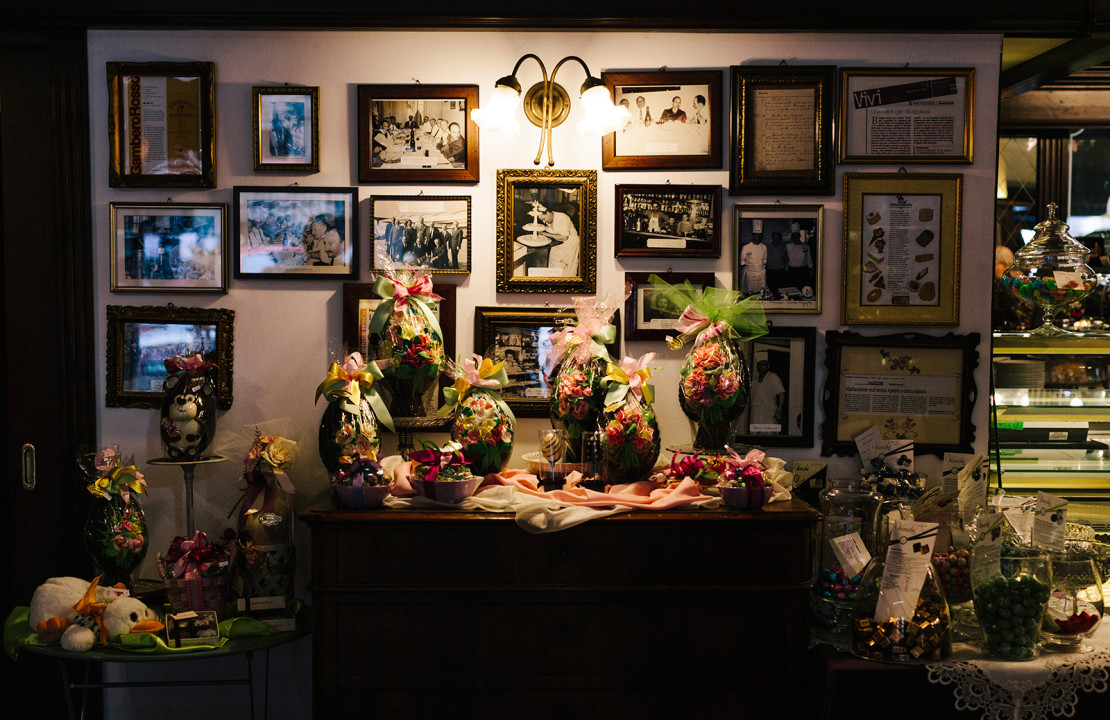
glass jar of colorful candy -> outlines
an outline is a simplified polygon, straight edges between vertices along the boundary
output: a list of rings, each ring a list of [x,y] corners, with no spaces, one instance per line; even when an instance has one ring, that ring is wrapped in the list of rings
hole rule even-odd
[[[875,514],[879,504],[879,497],[863,484],[860,478],[831,479],[820,495],[822,517],[818,551],[815,555],[818,566],[811,607],[814,624],[833,631],[846,631],[850,623],[852,607],[857,598],[857,589],[861,581],[860,570],[850,567],[846,570],[834,549],[834,541],[857,532],[865,547],[871,548]]]

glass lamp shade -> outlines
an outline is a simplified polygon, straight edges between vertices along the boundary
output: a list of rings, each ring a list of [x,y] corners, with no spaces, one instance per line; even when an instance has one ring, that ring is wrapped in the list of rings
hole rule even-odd
[[[630,113],[626,107],[614,105],[612,101],[607,87],[602,84],[585,87],[590,84],[588,80],[580,97],[585,114],[584,119],[577,124],[577,131],[584,135],[591,135],[598,136],[607,134],[624,128],[630,120]]]
[[[507,135],[515,135],[519,133],[520,124],[515,115],[520,102],[520,90],[499,83],[495,87],[487,107],[473,109],[470,116],[481,129],[496,132]]]

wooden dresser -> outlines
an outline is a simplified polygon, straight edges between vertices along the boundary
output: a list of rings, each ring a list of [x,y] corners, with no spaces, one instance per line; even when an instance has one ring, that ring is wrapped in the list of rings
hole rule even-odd
[[[326,508],[310,509],[300,516],[310,525],[312,542],[313,702],[317,720],[352,717],[412,718],[451,717],[514,718],[685,718],[790,717],[806,708],[808,679],[802,674],[808,635],[807,604],[813,566],[811,549],[820,514],[796,499],[755,512],[677,510],[627,513],[595,520],[558,532],[532,536],[519,528],[509,514],[381,510],[357,513]]]

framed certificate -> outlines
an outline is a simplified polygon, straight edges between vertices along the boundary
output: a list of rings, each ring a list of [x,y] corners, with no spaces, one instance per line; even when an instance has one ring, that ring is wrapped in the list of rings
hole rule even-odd
[[[214,64],[210,62],[173,63],[167,62],[137,63],[111,62],[106,64],[109,93],[110,187],[189,188],[216,188],[215,150]]]

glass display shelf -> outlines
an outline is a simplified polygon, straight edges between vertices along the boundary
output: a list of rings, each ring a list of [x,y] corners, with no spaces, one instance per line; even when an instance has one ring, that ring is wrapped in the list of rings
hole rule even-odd
[[[992,355],[1019,354],[1069,354],[1106,355],[1110,354],[1110,333],[1074,333],[1058,336],[1040,336],[1024,333],[993,333]]]

